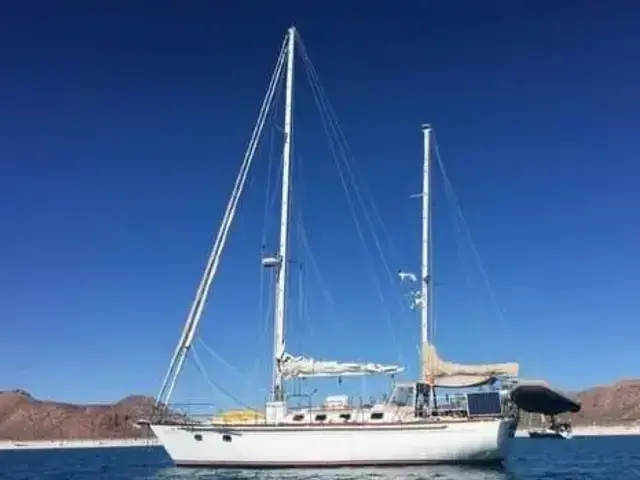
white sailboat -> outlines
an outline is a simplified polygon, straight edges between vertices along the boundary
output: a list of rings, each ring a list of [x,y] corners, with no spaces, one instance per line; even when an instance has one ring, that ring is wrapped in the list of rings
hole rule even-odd
[[[295,356],[287,353],[284,335],[289,209],[294,57],[297,34],[293,26],[288,31],[255,128],[194,302],[157,399],[161,413],[148,424],[176,465],[200,467],[261,468],[414,465],[437,463],[494,463],[504,460],[508,440],[514,435],[517,422],[517,409],[510,398],[507,389],[453,394],[438,399],[435,388],[459,388],[490,384],[503,377],[517,377],[518,364],[476,365],[461,365],[440,360],[429,340],[430,290],[429,244],[430,240],[430,126],[423,126],[424,149],[422,207],[422,261],[420,277],[399,271],[400,278],[418,281],[421,287],[413,296],[415,307],[421,311],[422,377],[414,382],[396,384],[393,393],[386,402],[365,406],[351,406],[345,396],[331,396],[320,406],[293,409],[287,404],[285,380],[301,378],[396,374],[404,369],[400,366],[371,363],[348,363],[315,360],[304,356]],[[263,259],[263,266],[274,270],[276,278],[272,394],[264,409],[264,414],[230,420],[226,417],[201,422],[173,415],[163,416],[193,339],[227,236],[277,84],[284,70],[286,77],[286,84],[280,228],[280,246],[277,254]]]

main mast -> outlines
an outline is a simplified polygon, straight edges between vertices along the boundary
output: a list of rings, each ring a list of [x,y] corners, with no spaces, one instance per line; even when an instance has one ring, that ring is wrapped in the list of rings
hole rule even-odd
[[[288,33],[285,104],[284,136],[281,203],[280,226],[280,234],[275,301],[274,352],[272,393],[274,401],[281,401],[285,398],[282,386],[282,376],[278,367],[278,363],[285,351],[284,334],[284,325],[286,302],[286,278],[288,258],[287,253],[288,240],[290,177],[290,166],[292,143],[293,89],[294,75],[294,53],[296,31],[294,27],[290,27]]]
[[[431,307],[430,302],[430,234],[430,142],[431,126],[425,123],[422,128],[424,143],[423,178],[422,201],[422,215],[421,270],[421,297],[422,301],[421,316],[421,339],[422,363],[421,368],[425,374],[424,369],[429,357],[430,348],[429,341],[429,323]],[[425,377],[424,381],[431,383],[431,379]]]

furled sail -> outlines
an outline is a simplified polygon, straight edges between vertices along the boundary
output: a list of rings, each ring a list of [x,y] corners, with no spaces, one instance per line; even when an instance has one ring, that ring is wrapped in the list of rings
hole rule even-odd
[[[426,343],[423,347],[425,352],[423,370],[423,381],[442,387],[457,388],[477,386],[487,383],[497,377],[517,377],[519,370],[519,364],[513,363],[467,365],[454,363],[441,360],[438,356],[435,347]]]
[[[297,378],[322,377],[357,376],[377,374],[384,374],[391,375],[404,371],[403,367],[395,365],[387,365],[372,363],[353,363],[330,361],[316,360],[312,358],[301,356],[295,357],[285,352],[278,363],[281,375],[286,379]]]

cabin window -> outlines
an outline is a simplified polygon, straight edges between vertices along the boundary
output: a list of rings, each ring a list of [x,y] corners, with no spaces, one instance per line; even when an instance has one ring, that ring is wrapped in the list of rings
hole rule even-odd
[[[232,439],[231,435],[227,434],[223,434],[225,435],[222,435],[222,441],[225,442],[231,442],[232,440]]]
[[[325,414],[319,414],[315,416],[315,421],[321,422],[326,421],[327,417],[327,415]]]
[[[202,435],[200,434],[195,434],[194,437],[195,440],[198,441],[202,441]]]
[[[341,414],[340,413],[339,418],[345,421],[349,421],[351,418],[351,414],[347,413],[345,414]]]
[[[379,420],[383,419],[383,412],[375,412],[371,414],[370,418],[373,420]]]
[[[302,421],[304,419],[304,415],[300,414],[297,414],[293,416],[293,421]]]

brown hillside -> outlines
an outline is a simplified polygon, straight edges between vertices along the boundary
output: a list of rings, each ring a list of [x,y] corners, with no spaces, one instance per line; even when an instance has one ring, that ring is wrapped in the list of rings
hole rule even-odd
[[[36,400],[26,392],[17,390],[0,392],[0,440],[37,440],[70,439],[127,438],[145,437],[150,435],[148,429],[136,427],[135,422],[150,415],[155,401],[149,397],[136,396],[128,397],[114,404],[108,405],[82,405]]]
[[[582,411],[573,415],[572,420],[577,424],[587,424],[610,425],[629,424],[640,420],[640,379],[618,381],[612,385],[596,387],[580,392],[577,396],[582,403]]]

